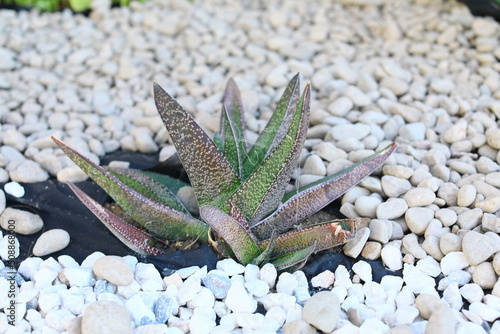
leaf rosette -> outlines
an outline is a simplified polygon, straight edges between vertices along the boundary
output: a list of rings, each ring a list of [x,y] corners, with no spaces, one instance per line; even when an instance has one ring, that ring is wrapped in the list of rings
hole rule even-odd
[[[155,83],[154,96],[158,110],[188,177],[200,209],[198,217],[192,215],[175,195],[181,186],[189,185],[166,175],[131,169],[121,169],[98,166],[84,156],[57,139],[52,138],[64,152],[101,187],[105,190],[124,212],[119,216],[97,203],[73,184],[68,184],[79,199],[110,229],[112,233],[133,250],[141,254],[156,255],[164,252],[163,240],[195,239],[212,244],[219,253],[236,259],[243,264],[253,263],[259,265],[271,262],[279,269],[296,269],[303,265],[311,254],[343,244],[354,236],[357,226],[366,224],[365,218],[339,219],[321,210],[354,186],[380,166],[397,147],[394,143],[339,173],[331,175],[291,192],[286,192],[303,147],[309,123],[310,84],[301,93],[298,73],[287,86],[272,116],[254,144],[250,148],[246,139],[246,124],[239,90],[233,80],[229,81],[223,98],[220,131],[210,138],[176,100]]]

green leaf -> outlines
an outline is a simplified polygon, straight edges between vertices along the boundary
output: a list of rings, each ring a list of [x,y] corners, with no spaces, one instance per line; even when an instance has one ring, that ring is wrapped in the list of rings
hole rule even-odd
[[[311,245],[315,242],[317,243],[315,250],[315,252],[322,250],[331,248],[343,244],[354,236],[355,228],[355,221],[350,219],[350,223],[346,223],[346,220],[339,223],[335,221],[328,222],[324,222],[315,226],[292,231],[281,235],[277,238],[272,256],[279,256],[295,252]],[[259,247],[261,250],[266,248],[270,241],[270,239],[259,242]]]
[[[224,150],[224,146],[223,146],[221,134],[219,132],[215,132],[214,135],[214,143],[221,152],[225,151]]]
[[[191,216],[160,204],[148,198],[127,186],[105,169],[95,164],[82,155],[54,137],[51,137],[54,141],[66,154],[75,163],[112,197],[119,206],[139,224],[160,237],[171,240],[193,238],[198,238],[202,241],[208,241],[208,226],[202,222]]]
[[[235,255],[239,262],[245,265],[251,263],[253,259],[257,257],[261,252],[248,232],[241,226],[239,222],[229,215],[213,206],[204,206],[200,208],[200,215],[204,221],[210,225],[216,233],[220,235],[229,246]]]
[[[198,202],[200,206],[207,205],[213,205],[218,207],[237,189],[241,182],[232,167],[222,153],[208,136],[185,110],[178,104],[176,100],[164,91],[156,82],[154,86],[155,102],[165,126],[176,148],[180,159],[188,175],[196,196]]]
[[[152,200],[168,207],[186,214],[190,214],[189,212],[174,194],[169,189],[153,179],[150,178],[139,171],[131,169],[117,168],[105,168],[109,171],[122,182],[126,185]]]
[[[279,234],[308,217],[317,212],[342,195],[371,173],[386,160],[395,149],[397,145],[394,143],[379,151],[341,172],[324,178],[313,184],[308,186],[304,190],[290,198],[277,210],[272,215],[252,226],[252,231],[259,239],[268,238],[273,229],[278,229]]]
[[[84,11],[90,9],[92,0],[69,0],[70,8],[77,12],[79,12]]]
[[[256,258],[252,260],[252,263],[259,266],[269,262],[269,258],[270,258],[274,249],[278,235],[275,230],[271,235],[267,244],[267,245],[260,255],[256,257]]]
[[[161,174],[153,172],[147,171],[138,171],[142,174],[158,182],[169,189],[173,194],[177,194],[180,188],[187,186],[191,186],[190,184],[179,179],[171,177],[171,176],[165,174]]]
[[[286,88],[280,100],[277,105],[276,109],[271,118],[264,129],[261,133],[256,142],[249,151],[243,162],[243,179],[246,179],[261,163],[265,158],[283,139],[287,132],[291,122],[293,113],[297,109],[297,105],[300,95],[299,91],[300,87],[299,73],[292,78],[292,79]]]
[[[287,269],[292,270],[297,270],[301,268],[305,263],[312,253],[316,251],[317,244],[315,241],[313,244],[300,250],[285,254],[280,256],[276,258],[271,261],[274,266],[275,266],[277,270],[283,270]]]
[[[223,105],[222,109],[224,129],[224,142],[222,143],[223,149],[223,153],[226,158],[231,165],[234,170],[241,178],[242,172],[242,163],[241,148],[238,139],[236,124],[230,120],[226,107]]]
[[[70,188],[85,206],[100,219],[103,223],[121,242],[134,251],[142,255],[159,255],[165,253],[162,249],[156,246],[159,241],[149,234],[131,225],[114,214],[110,211],[103,207],[86,194],[83,191],[73,184],[68,182],[67,184]],[[160,245],[165,246],[165,243],[160,243]]]
[[[296,166],[305,139],[308,126],[309,114],[309,99],[310,87],[308,83],[305,88],[304,93],[293,115],[292,122],[285,137],[244,182],[233,195],[230,200],[241,210],[251,226],[256,223],[276,208],[280,203],[291,174]]]
[[[242,175],[242,164],[247,152],[247,143],[245,138],[246,126],[244,115],[244,111],[239,90],[234,80],[230,79],[227,85],[223,98],[223,109],[221,117],[221,131],[223,142],[224,154],[227,158],[229,154],[234,156],[234,160],[228,159],[236,172],[237,171],[241,179]],[[231,152],[225,151],[229,149],[231,150]]]

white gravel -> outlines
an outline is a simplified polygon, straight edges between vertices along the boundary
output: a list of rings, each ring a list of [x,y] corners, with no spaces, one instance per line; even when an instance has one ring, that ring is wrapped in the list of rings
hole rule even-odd
[[[421,0],[396,2],[369,0],[251,2],[247,4],[214,0],[190,3],[184,0],[132,3],[130,8],[109,9],[108,0],[95,0],[92,16],[0,11],[0,180],[6,193],[22,198],[24,190],[18,182],[39,182],[55,176],[59,181],[80,181],[86,178],[48,138],[54,134],[96,162],[105,154],[120,149],[146,153],[159,152],[162,160],[174,152],[154,106],[151,87],[154,80],[172,94],[211,133],[217,130],[221,95],[229,77],[235,78],[241,90],[252,138],[260,131],[289,79],[297,72],[312,83],[311,128],[296,176],[299,186],[343,169],[393,140],[400,146],[380,170],[344,195],[340,211],[349,217],[360,216],[375,218],[341,249],[347,256],[381,260],[390,270],[403,270],[403,279],[386,275],[380,283],[373,282],[370,264],[360,259],[349,274],[345,267],[329,268],[311,280],[312,286],[332,291],[327,295],[311,295],[303,272],[278,275],[270,264],[260,269],[223,260],[208,274],[206,268],[186,268],[163,279],[153,266],[139,263],[133,256],[109,259],[113,266],[97,262],[105,256],[96,252],[81,264],[68,257],[25,260],[18,268],[24,279],[17,282],[17,328],[8,325],[6,313],[0,313],[0,333],[28,333],[91,332],[113,323],[111,331],[125,333],[277,333],[314,333],[315,329],[353,333],[361,331],[486,333],[500,331],[500,126],[500,27],[492,18],[473,18],[465,7],[457,2]],[[23,212],[23,233],[43,228],[36,216]],[[0,190],[0,218],[5,229],[13,209],[5,207],[4,193]],[[0,250],[3,261],[8,259],[9,234],[3,229]],[[60,234],[60,245],[38,243],[37,250],[61,249],[69,238]],[[0,308],[5,312],[10,299],[1,293]],[[0,277],[0,291],[7,291],[10,282]],[[309,312],[326,304],[335,306],[322,312]],[[254,313],[259,304],[265,309],[264,314]],[[20,246],[14,241],[15,255]]]

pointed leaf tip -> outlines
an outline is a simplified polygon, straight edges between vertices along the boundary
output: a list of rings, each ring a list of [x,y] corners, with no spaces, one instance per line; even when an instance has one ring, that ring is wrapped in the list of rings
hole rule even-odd
[[[102,206],[85,193],[79,188],[71,182],[67,182],[68,187],[71,189],[78,198],[119,240],[132,250],[143,255],[151,255],[156,256],[164,253],[163,250],[154,246],[158,241],[158,240],[147,233],[131,225]]]
[[[328,176],[299,190],[300,192],[288,198],[286,202],[272,214],[252,227],[253,233],[259,238],[265,238],[269,237],[271,230],[276,227],[281,234],[289,228],[317,212],[333,201],[338,198],[361,181],[383,163],[395,149],[398,146],[394,143],[385,148],[376,152],[367,158],[336,174]]]
[[[165,126],[176,148],[179,157],[186,171],[195,192],[196,198],[200,206],[207,205],[218,205],[225,200],[240,185],[240,180],[231,165],[224,156],[215,144],[187,112],[178,104],[176,100],[160,87],[159,85],[155,85],[154,89],[156,105]]]

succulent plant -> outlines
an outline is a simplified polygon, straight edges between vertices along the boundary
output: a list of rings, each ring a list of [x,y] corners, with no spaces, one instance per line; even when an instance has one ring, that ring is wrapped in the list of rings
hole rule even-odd
[[[189,179],[199,206],[200,217],[194,217],[174,195],[184,183],[166,175],[137,170],[100,167],[56,138],[52,138],[68,156],[111,196],[124,213],[117,215],[96,202],[73,184],[68,184],[77,196],[115,235],[133,250],[142,254],[157,255],[164,252],[163,240],[198,239],[203,242],[209,241],[221,255],[233,257],[243,264],[253,263],[259,265],[270,262],[280,269],[297,268],[304,264],[312,253],[340,245],[354,236],[357,225],[367,223],[364,218],[341,219],[321,210],[375,170],[394,150],[397,144],[392,144],[337,174],[331,175],[291,192],[285,192],[297,164],[308,130],[310,87],[308,83],[301,96],[298,73],[287,86],[271,118],[254,144],[250,148],[245,138],[246,126],[240,94],[234,81],[229,81],[223,98],[220,131],[211,139],[179,104],[157,84],[153,84],[156,105]]]

